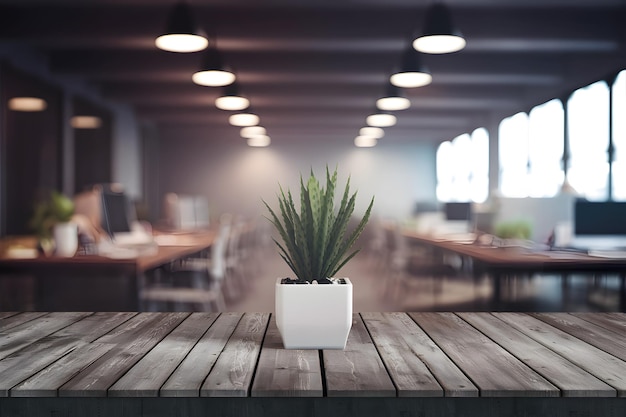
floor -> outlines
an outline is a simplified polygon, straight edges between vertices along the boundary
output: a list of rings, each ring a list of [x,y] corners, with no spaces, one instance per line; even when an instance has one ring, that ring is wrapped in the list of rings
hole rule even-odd
[[[624,289],[618,276],[595,277],[582,275],[571,275],[565,283],[559,275],[537,275],[530,277],[511,277],[502,282],[500,305],[495,305],[491,300],[493,288],[491,280],[486,276],[477,280],[467,274],[457,274],[449,277],[428,275],[397,277],[390,274],[384,265],[377,265],[376,258],[366,253],[360,253],[337,275],[349,277],[354,285],[354,312],[375,311],[556,311],[573,312],[596,311],[620,311],[619,295]],[[249,311],[270,312],[274,310],[274,285],[276,278],[291,276],[290,270],[273,250],[269,249],[248,273],[247,288],[237,299],[227,300],[227,311]]]

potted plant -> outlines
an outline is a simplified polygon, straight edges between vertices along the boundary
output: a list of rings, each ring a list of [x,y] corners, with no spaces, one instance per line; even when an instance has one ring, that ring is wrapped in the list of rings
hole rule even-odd
[[[294,273],[296,278],[277,279],[275,289],[276,322],[282,338],[284,347],[290,349],[344,349],[352,322],[352,284],[348,278],[336,278],[335,275],[359,250],[350,251],[368,221],[374,201],[373,197],[363,216],[353,229],[349,230],[348,225],[355,207],[356,193],[350,194],[350,179],[347,180],[339,207],[335,210],[335,192],[337,188],[337,170],[331,175],[326,166],[326,188],[322,187],[312,171],[306,185],[300,177],[300,209],[298,210],[290,191],[285,192],[281,186],[278,195],[279,209],[278,214],[264,201],[270,215],[269,219],[275,227],[282,241],[274,240],[279,250],[280,255]]]
[[[71,199],[56,191],[52,191],[47,199],[43,200],[36,205],[33,218],[31,220],[31,226],[37,234],[42,251],[47,255],[53,252],[58,256],[69,257],[74,255],[77,249],[78,243],[78,236],[77,225],[71,221],[74,213],[74,204]]]

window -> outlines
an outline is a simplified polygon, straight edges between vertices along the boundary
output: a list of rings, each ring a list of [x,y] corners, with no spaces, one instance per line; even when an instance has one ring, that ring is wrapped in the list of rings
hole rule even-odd
[[[564,109],[560,100],[555,99],[531,109],[529,116],[529,147],[528,152],[529,164],[528,169],[529,197],[552,197],[558,193],[564,181],[564,173],[562,167],[562,160],[564,149]]]
[[[502,121],[499,128],[500,191],[505,197],[552,197],[558,193],[563,182],[564,176],[561,164],[564,147],[564,111],[560,100],[555,99],[531,109],[529,116],[525,113],[519,113]]]
[[[499,130],[499,154],[500,176],[500,191],[503,196],[512,197],[525,197],[529,195],[529,181],[528,166],[529,144],[528,140],[529,120],[526,113],[519,113],[505,119],[500,123]]]
[[[626,200],[626,120],[623,116],[626,112],[626,71],[622,71],[618,75],[613,86],[613,133],[614,159],[612,165],[612,196],[614,200]]]
[[[608,196],[608,179],[609,165],[607,152],[609,143],[609,89],[607,84],[602,80],[574,92],[567,103],[570,156],[567,178],[572,187],[581,195],[590,200],[606,200]]]
[[[437,151],[437,197],[439,201],[463,201],[484,202],[488,195],[488,171],[489,167],[488,132],[483,128],[478,128],[471,135],[465,134],[459,136],[450,141],[442,142]]]

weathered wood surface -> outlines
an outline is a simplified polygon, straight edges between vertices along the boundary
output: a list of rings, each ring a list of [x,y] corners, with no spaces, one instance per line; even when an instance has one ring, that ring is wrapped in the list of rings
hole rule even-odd
[[[356,313],[346,350],[284,350],[273,317],[264,313],[9,313],[0,315],[0,397],[113,397],[183,397],[187,398],[214,397],[351,397],[506,397],[559,397],[626,397],[625,314],[436,313]]]

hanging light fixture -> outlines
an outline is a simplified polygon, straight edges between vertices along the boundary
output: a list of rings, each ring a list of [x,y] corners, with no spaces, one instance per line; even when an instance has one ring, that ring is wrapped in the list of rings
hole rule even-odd
[[[377,111],[366,118],[366,123],[368,126],[379,127],[388,127],[392,126],[396,124],[397,120],[396,116],[388,112]]]
[[[429,71],[422,63],[420,58],[420,54],[410,47],[403,52],[402,61],[399,71],[398,71],[391,75],[390,80],[391,84],[403,88],[414,88],[424,86],[430,84],[432,81],[432,77]]]
[[[75,129],[97,129],[101,127],[103,122],[101,118],[96,116],[86,115],[78,115],[71,117],[70,122],[71,127]]]
[[[259,116],[253,113],[249,107],[247,110],[238,113],[232,114],[229,118],[229,123],[233,126],[246,127],[255,126],[259,124],[260,120]]]
[[[371,126],[367,126],[360,129],[359,134],[359,136],[369,136],[378,139],[383,137],[384,135],[384,131],[382,128],[378,127]]]
[[[236,77],[234,73],[224,67],[219,52],[215,46],[215,41],[213,45],[206,50],[203,55],[200,70],[192,75],[192,79],[195,84],[206,86],[211,86],[215,87],[224,86],[231,84],[235,81]]]
[[[377,142],[377,139],[373,137],[369,136],[364,136],[360,135],[362,136],[357,136],[354,141],[355,146],[358,147],[372,147],[376,146]]]
[[[37,112],[44,111],[47,107],[47,103],[44,99],[36,97],[29,97],[25,96],[23,97],[14,97],[8,100],[8,108],[13,111],[30,112]]]
[[[410,107],[410,102],[407,98],[403,96],[400,89],[392,84],[388,84],[387,91],[385,96],[377,100],[376,103],[377,108],[381,110],[394,111],[402,110],[406,109]]]
[[[413,47],[418,51],[426,53],[435,54],[449,53],[459,51],[465,47],[466,42],[461,33],[453,24],[451,15],[449,9],[442,3],[437,2],[431,5],[426,11],[422,35],[413,41]]]
[[[205,34],[195,24],[192,14],[191,8],[185,2],[181,1],[172,8],[169,17],[166,33],[156,38],[155,43],[157,47],[163,50],[174,52],[195,52],[205,49],[208,45],[208,40]]]
[[[223,110],[236,111],[245,109],[250,106],[250,101],[246,98],[239,94],[236,82],[224,87],[224,94],[216,99],[215,103],[216,107]]]
[[[260,126],[250,126],[248,127],[243,127],[240,132],[241,137],[246,138],[248,138],[260,135],[266,135],[266,130],[264,127]]]
[[[253,147],[265,147],[269,146],[271,142],[271,138],[269,136],[265,135],[257,135],[247,139],[247,142],[248,146]]]

